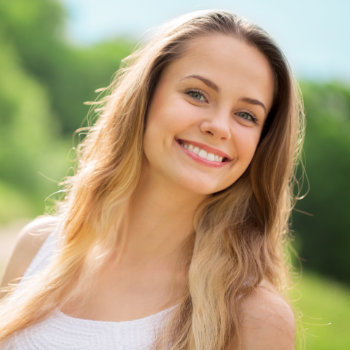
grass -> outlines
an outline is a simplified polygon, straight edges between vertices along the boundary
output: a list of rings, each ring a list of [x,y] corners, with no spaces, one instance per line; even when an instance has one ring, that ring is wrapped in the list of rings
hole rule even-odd
[[[350,288],[338,283],[318,276],[311,273],[304,273],[299,284],[293,292],[293,298],[297,299],[294,304],[300,315],[300,321],[301,329],[298,334],[299,340],[304,338],[304,342],[303,346],[299,346],[298,349],[315,350],[350,350]]]

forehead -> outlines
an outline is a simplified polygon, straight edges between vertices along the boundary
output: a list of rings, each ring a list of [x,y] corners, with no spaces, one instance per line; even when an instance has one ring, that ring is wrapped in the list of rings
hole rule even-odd
[[[231,35],[217,34],[209,34],[189,41],[185,46],[184,51],[180,57],[168,65],[165,70],[163,76],[167,79],[177,80],[181,79],[187,75],[195,74],[202,75],[212,80],[218,85],[224,89],[238,89],[245,93],[253,94],[257,98],[264,99],[267,104],[271,106],[272,100],[272,94],[274,82],[272,70],[268,61],[264,55],[255,47]]]

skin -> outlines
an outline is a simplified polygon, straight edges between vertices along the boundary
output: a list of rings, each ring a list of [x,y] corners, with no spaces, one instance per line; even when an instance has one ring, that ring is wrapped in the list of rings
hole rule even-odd
[[[184,241],[193,235],[192,221],[195,210],[207,195],[221,190],[231,185],[242,175],[250,163],[256,149],[267,114],[272,104],[273,87],[273,74],[267,61],[257,49],[231,36],[211,35],[191,40],[183,56],[166,67],[157,86],[148,112],[144,142],[144,158],[141,178],[124,219],[121,235],[126,239],[120,260],[112,259],[104,265],[95,284],[87,292],[83,305],[77,308],[75,302],[63,306],[62,311],[74,317],[110,321],[132,320],[152,314],[177,303],[184,289],[187,277],[187,269],[184,263],[186,252],[183,248]],[[277,349],[293,349],[294,319],[289,307],[270,285],[265,282],[242,303],[243,324],[242,325],[244,350]],[[47,224],[39,220],[29,229],[24,229],[5,273],[4,285],[13,279],[22,275],[42,242],[33,232],[49,232]],[[230,161],[219,167],[208,166],[190,156],[178,143],[179,139],[200,143],[229,155]],[[29,240],[40,242],[28,244]],[[20,256],[29,257],[23,260]]]
[[[229,186],[241,176],[250,163],[255,152],[268,111],[272,105],[273,87],[273,76],[269,64],[263,55],[255,48],[237,39],[222,35],[201,37],[191,42],[184,56],[167,67],[159,82],[150,107],[144,141],[144,151],[148,161],[146,170],[149,177],[157,176],[157,180],[166,183],[168,187],[175,187],[179,197],[185,191],[190,191],[201,196],[219,191]],[[226,153],[232,160],[222,167],[218,168],[206,166],[194,161],[183,152],[176,139],[196,141]],[[244,98],[261,102],[262,105],[249,102]],[[206,79],[203,83],[202,77]]]

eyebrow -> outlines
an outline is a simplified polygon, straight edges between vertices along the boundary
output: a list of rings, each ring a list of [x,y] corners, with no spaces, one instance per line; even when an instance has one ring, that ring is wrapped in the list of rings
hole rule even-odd
[[[265,113],[267,113],[267,110],[265,106],[261,101],[247,97],[242,97],[240,100],[244,102],[248,102],[247,103],[260,106],[264,109]]]
[[[195,75],[191,75],[184,77],[186,78],[180,79],[183,80],[191,78],[194,78],[200,80],[209,87],[218,92],[220,91],[219,87],[213,82],[210,80],[199,75],[197,75],[193,74]]]
[[[187,76],[184,78],[180,80],[183,80],[193,78],[197,79],[201,81],[209,87],[218,92],[220,91],[219,87],[215,83],[208,79],[199,75],[194,74],[192,75]],[[239,99],[241,100],[240,101],[246,102],[250,104],[261,106],[264,110],[266,114],[267,111],[266,106],[260,101],[259,100],[247,97],[243,97]]]

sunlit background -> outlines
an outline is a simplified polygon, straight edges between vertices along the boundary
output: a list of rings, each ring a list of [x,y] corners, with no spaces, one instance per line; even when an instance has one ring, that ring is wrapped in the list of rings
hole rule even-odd
[[[210,8],[223,8],[237,13],[253,21],[268,31],[282,47],[300,84],[304,97],[307,120],[307,133],[303,158],[307,174],[301,188],[306,197],[298,203],[292,221],[294,239],[293,244],[301,259],[293,258],[296,272],[291,297],[300,321],[299,339],[305,338],[304,349],[319,350],[350,350],[350,253],[349,215],[350,211],[350,67],[349,23],[350,2],[344,0],[324,1],[307,0],[285,1],[278,0],[204,1],[169,1],[47,0],[12,0],[0,2],[0,273],[9,257],[17,233],[26,222],[45,211],[50,212],[55,199],[59,198],[58,184],[64,177],[74,172],[74,152],[72,148],[79,140],[79,136],[72,137],[75,130],[85,124],[89,107],[82,102],[96,99],[95,89],[108,85],[121,60],[142,40],[148,35],[150,29],[175,16],[189,11]]]
[[[346,0],[306,0],[287,1],[275,0],[239,0],[211,0],[191,1],[187,0],[167,1],[162,2],[158,0],[143,1],[79,0],[61,0],[68,12],[66,32],[68,38],[78,44],[90,44],[120,35],[132,36],[137,39],[146,31],[175,16],[186,12],[209,8],[213,9],[218,8],[229,10],[247,18],[260,25],[272,35],[284,50],[296,74],[301,77],[319,80],[338,79],[350,81],[350,45],[345,44],[349,41],[350,29],[349,17],[350,9],[350,2]]]

